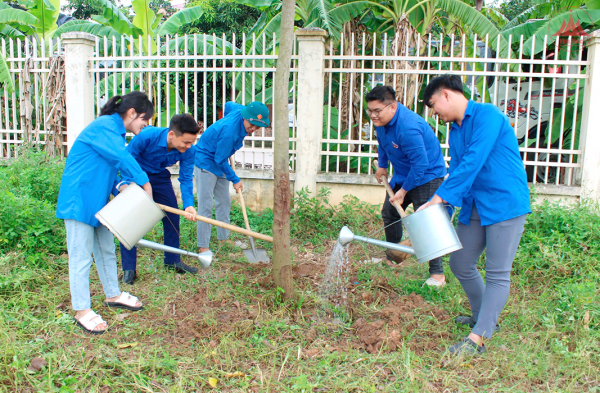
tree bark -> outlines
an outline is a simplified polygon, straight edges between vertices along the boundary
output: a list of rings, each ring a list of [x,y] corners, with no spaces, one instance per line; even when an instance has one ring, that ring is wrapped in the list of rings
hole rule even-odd
[[[288,100],[289,94],[288,89],[290,74],[290,65],[294,34],[293,29],[295,6],[295,0],[283,0],[281,16],[281,24],[279,50],[275,80],[275,111],[274,115],[275,125],[274,133],[275,137],[274,148],[274,191],[273,236],[274,240],[273,255],[273,269],[275,285],[284,290],[283,295],[285,299],[290,299],[295,297],[291,265],[290,234],[290,200],[289,151]]]

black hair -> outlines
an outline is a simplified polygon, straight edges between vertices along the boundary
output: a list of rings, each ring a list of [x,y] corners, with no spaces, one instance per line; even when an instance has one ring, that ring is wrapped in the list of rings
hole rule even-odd
[[[446,89],[454,91],[461,94],[464,94],[463,88],[463,84],[460,76],[455,75],[451,74],[446,74],[433,78],[426,87],[424,91],[423,98],[423,102],[430,108],[430,101],[432,96],[442,89]]]
[[[122,115],[132,108],[137,112],[139,118],[140,114],[144,114],[144,119],[149,120],[154,115],[154,106],[145,93],[138,91],[134,91],[122,96],[114,96],[102,107],[100,116],[107,115],[111,115],[115,113]]]
[[[189,114],[180,114],[172,117],[169,126],[169,130],[174,132],[177,136],[181,136],[185,133],[194,134],[198,134],[200,128],[194,117]]]
[[[379,85],[374,88],[368,93],[366,95],[366,101],[368,102],[375,101],[379,101],[383,103],[396,100],[396,93],[394,89],[390,86],[384,85]]]

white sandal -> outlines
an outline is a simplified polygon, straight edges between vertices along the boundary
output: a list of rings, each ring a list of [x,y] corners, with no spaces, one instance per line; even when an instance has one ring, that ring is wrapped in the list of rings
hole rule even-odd
[[[85,332],[93,334],[100,334],[104,333],[107,329],[101,330],[95,330],[97,326],[102,325],[100,324],[107,323],[99,315],[93,311],[90,311],[78,320],[78,319],[74,317],[76,324],[82,328]]]
[[[109,307],[126,309],[132,311],[138,311],[142,309],[144,305],[136,306],[139,299],[136,297],[131,295],[127,292],[122,292],[116,300],[111,302],[105,301],[104,305]]]

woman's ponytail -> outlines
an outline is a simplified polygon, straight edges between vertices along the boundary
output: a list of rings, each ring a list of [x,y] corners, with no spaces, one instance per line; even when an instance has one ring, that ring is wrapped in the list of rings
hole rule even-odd
[[[145,93],[138,91],[134,91],[122,96],[114,96],[102,107],[100,115],[111,115],[115,113],[122,115],[132,108],[135,110],[138,115],[144,114],[144,119],[151,119],[154,113],[154,108],[152,102],[150,101]]]
[[[121,100],[121,96],[117,95],[118,96],[114,96],[102,107],[101,111],[100,116],[107,115],[111,115],[115,113],[116,112],[116,108],[119,104]]]

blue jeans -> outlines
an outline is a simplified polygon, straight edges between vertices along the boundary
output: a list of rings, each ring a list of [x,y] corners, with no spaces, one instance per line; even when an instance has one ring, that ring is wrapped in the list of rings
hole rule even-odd
[[[72,306],[75,311],[91,309],[89,274],[94,259],[106,298],[110,298],[120,295],[114,239],[112,233],[104,226],[94,227],[76,220],[66,219],[65,223],[67,235],[67,244],[69,259],[69,275]]]
[[[214,201],[216,220],[230,224],[231,198],[229,192],[229,182],[224,176],[218,177],[212,173],[206,170],[194,166],[194,174],[197,187],[198,199],[198,215],[212,219],[213,199]],[[211,236],[211,231],[212,225],[197,220],[197,247],[208,248]],[[221,227],[217,227],[217,240],[226,240],[229,236],[229,230]]]
[[[171,180],[171,174],[169,170],[165,170],[156,174],[152,174],[148,173],[149,180],[152,187],[153,200],[157,203],[178,209],[178,205]],[[162,220],[164,232],[164,244],[176,248],[180,248],[180,240],[179,235],[180,223],[178,215],[171,213],[166,213],[166,215]],[[120,243],[120,250],[123,270],[136,270],[137,248],[133,246],[132,250],[128,250]],[[172,265],[180,262],[180,255],[166,252],[164,254],[164,263],[168,265]]]

